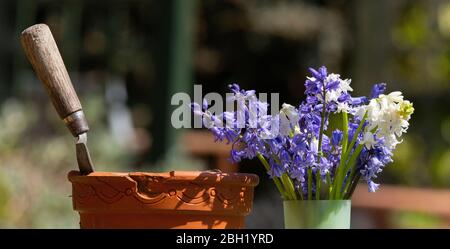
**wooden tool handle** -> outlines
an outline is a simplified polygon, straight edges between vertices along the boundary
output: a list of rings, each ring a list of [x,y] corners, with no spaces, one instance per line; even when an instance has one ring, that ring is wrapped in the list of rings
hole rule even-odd
[[[27,56],[35,72],[40,80],[44,85],[50,97],[53,104],[61,119],[63,119],[71,132],[75,136],[87,131],[89,129],[83,113],[81,104],[74,89],[63,61],[51,32],[48,26],[44,24],[36,24],[24,30],[21,36],[21,42]]]

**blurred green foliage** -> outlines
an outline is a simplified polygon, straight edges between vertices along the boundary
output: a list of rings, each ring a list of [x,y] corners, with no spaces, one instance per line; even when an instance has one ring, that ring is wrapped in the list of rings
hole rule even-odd
[[[438,217],[431,215],[421,213],[413,212],[391,212],[390,217],[394,225],[393,229],[394,228],[401,228],[405,229],[412,228],[421,228],[425,229],[434,228],[447,228],[447,225]]]
[[[450,129],[449,121],[450,115],[449,105],[450,83],[450,47],[449,43],[450,35],[450,4],[446,1],[438,1],[432,4],[426,1],[409,1],[401,7],[395,24],[392,28],[392,37],[393,51],[391,56],[393,63],[392,71],[398,81],[404,81],[402,90],[411,96],[417,111],[413,116],[409,133],[405,138],[404,143],[399,146],[394,157],[395,163],[388,167],[387,173],[392,176],[396,183],[412,185],[442,187],[450,187],[450,161],[448,160],[450,152],[450,140],[448,136]]]
[[[1,164],[0,173],[0,227],[10,227],[73,228],[77,226],[77,216],[72,210],[70,197],[71,187],[65,176],[71,170],[77,170],[75,155],[74,141],[55,114],[53,108],[48,102],[45,106],[50,118],[45,128],[51,130],[46,136],[37,136],[34,128],[39,126],[38,122],[42,122],[37,106],[29,102],[10,99],[2,104],[0,114],[0,121],[2,129],[0,129],[0,160]],[[96,132],[90,137],[89,144],[91,151],[95,158],[97,170],[107,171],[127,170],[127,152],[114,142],[108,130],[100,120],[105,114],[102,108],[98,107],[103,105],[98,102],[99,98],[94,96],[94,99],[86,99],[84,107],[89,116],[98,118],[92,118],[91,126],[96,127]]]

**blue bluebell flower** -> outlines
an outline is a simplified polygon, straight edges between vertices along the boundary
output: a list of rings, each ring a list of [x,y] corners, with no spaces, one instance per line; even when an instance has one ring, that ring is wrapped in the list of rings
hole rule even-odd
[[[371,94],[371,99],[376,98],[381,94],[383,94],[385,91],[387,87],[386,83],[377,83],[379,84],[375,84],[372,89]]]
[[[337,129],[332,132],[332,137],[331,141],[332,145],[336,147],[337,146],[340,144],[343,138],[343,132],[340,130]]]
[[[235,94],[226,100],[238,105],[237,110],[214,115],[208,111],[208,103],[205,99],[201,104],[192,102],[191,107],[194,114],[202,118],[203,125],[211,131],[217,141],[224,141],[233,145],[230,155],[230,159],[235,162],[262,156],[269,164],[270,168],[267,173],[273,178],[279,178],[286,172],[294,183],[295,188],[302,196],[315,195],[317,183],[315,176],[309,184],[308,169],[318,176],[320,181],[326,182],[328,174],[332,183],[335,179],[337,170],[341,162],[344,136],[342,131],[338,129],[328,132],[329,128],[330,117],[336,113],[345,112],[349,113],[348,128],[348,147],[354,136],[356,141],[351,148],[347,148],[347,154],[352,155],[364,141],[365,129],[371,129],[367,120],[363,122],[361,131],[356,133],[369,101],[365,96],[355,97],[351,96],[350,80],[341,79],[340,75],[329,73],[324,66],[317,69],[309,68],[311,76],[305,80],[305,91],[306,99],[296,107],[285,104],[279,113],[268,114],[268,104],[257,99],[255,91],[241,89],[239,85],[235,83],[229,85],[230,91]],[[392,162],[393,151],[386,141],[387,136],[377,136],[375,130],[371,146],[362,146],[356,161],[356,172],[367,182],[370,193],[375,191],[380,187],[374,180],[386,165]],[[371,102],[386,90],[386,83],[380,83],[373,86],[370,98]],[[342,187],[355,180],[349,178],[349,172],[345,172]],[[319,137],[322,142],[319,147]],[[307,187],[312,184],[312,190]]]
[[[356,106],[364,104],[367,104],[368,102],[368,101],[367,97],[363,96],[359,97],[352,97],[351,100],[352,105],[356,105]]]
[[[284,169],[280,164],[276,163],[274,159],[271,158],[269,162],[269,163],[271,167],[270,171],[268,172],[269,176],[273,178],[274,177],[281,177],[282,173],[283,175],[285,171]]]

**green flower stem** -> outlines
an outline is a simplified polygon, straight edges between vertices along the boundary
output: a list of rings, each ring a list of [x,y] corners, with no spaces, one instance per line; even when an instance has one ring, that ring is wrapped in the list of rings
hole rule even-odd
[[[352,197],[353,193],[355,190],[361,176],[362,175],[358,172],[353,181],[348,193],[346,193],[345,198],[346,199],[350,199]]]
[[[287,194],[282,185],[279,178],[275,177],[273,177],[273,180],[278,190],[282,196],[283,199],[287,200],[289,199]],[[270,171],[270,166],[269,164],[262,154],[258,153],[257,156],[258,158],[261,162],[267,171]]]
[[[316,172],[316,196],[315,194],[316,200],[319,200],[320,198],[320,191],[321,183],[320,176],[320,172],[318,169]]]
[[[344,188],[337,193],[337,198],[342,198],[342,196],[340,195],[344,194],[346,188],[348,183],[352,182],[352,178],[354,175],[353,171],[356,171],[356,161],[360,153],[364,146],[363,144],[359,144],[353,153],[349,161],[344,170],[345,174],[342,178],[340,178],[339,186],[343,187],[342,186],[345,176],[350,169],[352,172],[349,177]]]
[[[354,179],[357,171],[356,168],[357,167],[353,167],[350,174],[349,179],[346,183],[344,189],[343,194],[344,192],[344,198],[347,199],[349,193],[355,181],[351,179]],[[356,181],[357,183],[357,180]]]
[[[287,173],[284,173],[281,177],[281,181],[285,189],[288,196],[290,196],[291,200],[296,200],[297,198],[297,197],[294,185]],[[275,155],[273,154],[272,156],[276,163],[280,164],[281,166],[281,162],[277,155]]]
[[[326,90],[324,85],[323,94],[323,104],[321,118],[320,130],[319,134],[318,149],[318,155],[317,162],[320,163],[320,159],[323,155],[322,148],[323,133],[326,116]],[[312,200],[312,169],[308,169],[308,199]],[[320,200],[320,172],[318,169],[316,172],[316,200]]]
[[[347,112],[343,111],[342,114],[343,125],[342,129],[343,131],[343,135],[342,152],[341,152],[342,154],[346,153],[347,149],[348,141],[348,116]]]
[[[299,191],[296,192],[299,194],[301,200],[304,200],[304,197],[302,191],[303,193],[301,186],[300,187]]]
[[[330,199],[333,188],[331,180],[330,172],[327,172],[326,176],[326,180],[328,187],[328,199]]]
[[[359,133],[361,132],[362,128],[367,117],[367,111],[364,116],[361,120],[357,129],[353,136],[353,137],[349,146],[348,149],[344,155],[345,159],[347,159],[351,151],[351,150],[355,144]]]
[[[308,177],[307,181],[308,185],[308,200],[312,200],[312,170],[313,169],[309,168],[307,170]]]
[[[355,168],[356,168],[355,165],[357,158],[359,155],[364,146],[363,144],[359,144],[353,153],[351,157],[346,165],[345,172],[348,172],[350,169]]]
[[[322,144],[323,134],[324,122],[325,118],[326,117],[322,116],[321,126],[319,135],[318,148],[318,162],[320,161],[320,157],[322,157]]]
[[[356,160],[364,146],[365,145],[360,144],[356,149],[349,161],[347,169],[347,171],[350,170],[350,175],[349,179],[353,179],[354,176],[355,178],[356,170]],[[350,180],[345,183],[344,192],[342,193],[346,193],[352,181]]]
[[[355,175],[357,172],[356,164],[357,156],[359,156],[360,153],[364,146],[365,145],[359,145],[355,150],[355,151],[350,159],[348,164],[346,165],[348,166],[346,170],[346,171],[351,170],[350,175],[349,177],[350,181],[347,181],[344,187],[344,189],[343,193],[345,198],[347,198],[348,194],[350,194],[349,198],[351,196],[350,192],[353,193],[355,185],[354,187],[353,185],[350,187],[351,184],[354,184],[354,181],[351,179],[354,179]],[[377,126],[370,131],[373,133],[377,130]],[[357,181],[356,179],[356,182],[358,182],[359,178],[359,176]],[[353,187],[353,191],[352,189]]]
[[[348,116],[347,112],[343,111],[342,114],[342,124],[343,138],[342,142],[341,159],[339,165],[339,169],[341,169],[344,157],[347,151],[348,141]],[[332,190],[337,188],[333,188],[333,184],[331,184],[330,187],[330,191],[329,193],[330,199],[335,199],[335,192]],[[335,170],[335,178],[333,183],[336,183],[338,177],[341,170]]]
[[[356,167],[353,167],[349,177],[348,179],[349,179],[346,183],[344,187],[344,192],[343,190],[344,198],[349,193],[349,189],[351,185],[352,187],[353,181],[351,180],[355,178],[356,171]]]
[[[336,176],[334,180],[333,187],[334,189],[332,195],[333,199],[338,199],[339,194],[337,194],[341,191],[343,179],[346,173],[347,173],[346,168],[348,167],[344,167],[347,161],[349,155],[353,147],[356,142],[358,135],[361,131],[365,121],[367,117],[367,112],[366,112],[361,120],[357,129],[354,134],[350,144],[347,149],[345,153],[342,154],[340,162],[338,168],[336,172]]]
[[[297,200],[297,197],[295,193],[295,188],[293,183],[287,173],[284,173],[281,177],[281,182],[282,182],[284,186],[287,191],[286,191],[289,196],[291,200]]]
[[[325,118],[326,106],[326,92],[325,87],[324,85],[323,94],[323,105],[321,117],[321,121],[320,128],[318,146],[318,162],[320,162],[320,158],[322,155],[322,145],[323,133],[324,125],[326,117]]]

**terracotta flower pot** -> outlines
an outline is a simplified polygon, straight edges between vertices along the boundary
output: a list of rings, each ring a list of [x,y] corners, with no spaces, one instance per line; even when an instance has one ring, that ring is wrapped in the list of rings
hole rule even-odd
[[[80,175],[78,171],[71,171],[67,176],[72,185],[73,208],[80,213],[80,228],[207,228],[243,228],[245,224],[245,216],[249,214],[252,208],[254,187],[258,184],[259,178],[253,174],[205,172],[194,172],[174,171],[166,173],[121,173],[95,172],[86,176]]]

